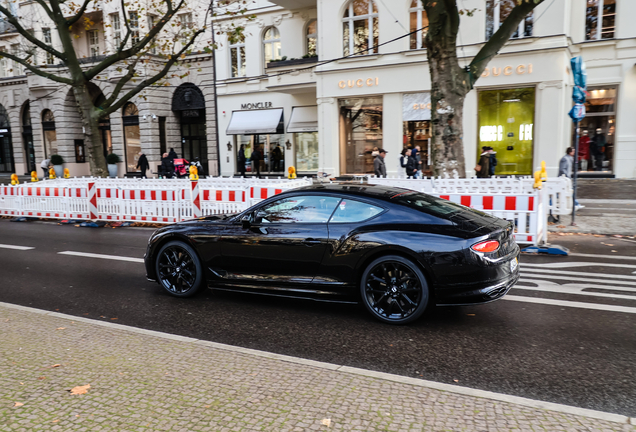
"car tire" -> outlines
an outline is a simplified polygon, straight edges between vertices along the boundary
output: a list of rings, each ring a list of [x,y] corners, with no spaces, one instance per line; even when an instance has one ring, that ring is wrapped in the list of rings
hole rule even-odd
[[[197,293],[205,283],[202,264],[195,250],[189,245],[182,241],[171,241],[161,247],[155,259],[155,266],[157,279],[162,288],[172,295],[178,297],[190,297]]]
[[[398,255],[388,255],[377,258],[368,265],[362,275],[360,282],[360,291],[362,302],[367,310],[377,319],[385,323],[400,325],[410,323],[418,319],[425,312],[429,299],[429,291],[425,276],[418,266],[410,260]]]

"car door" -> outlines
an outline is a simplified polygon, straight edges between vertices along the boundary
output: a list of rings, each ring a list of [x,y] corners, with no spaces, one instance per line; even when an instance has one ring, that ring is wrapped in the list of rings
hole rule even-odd
[[[341,199],[334,197],[308,194],[285,197],[263,205],[247,216],[243,220],[229,226],[220,241],[222,267],[218,273],[222,282],[235,285],[272,286],[296,286],[310,283],[317,272],[328,245],[329,236],[327,222]]]

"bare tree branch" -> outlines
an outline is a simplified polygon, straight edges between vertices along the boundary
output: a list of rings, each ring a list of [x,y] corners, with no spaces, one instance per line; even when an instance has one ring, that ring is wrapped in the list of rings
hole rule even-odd
[[[87,8],[90,4],[92,2],[96,0],[84,0],[84,2],[78,11],[74,16],[67,20],[67,26],[69,27],[73,25],[78,21],[79,21],[84,14]],[[43,0],[37,0],[35,1],[42,2],[43,2]]]
[[[127,68],[128,71],[127,74],[120,78],[111,95],[104,103],[101,108],[104,109],[104,107],[108,107],[117,99],[123,88],[135,75],[136,71],[136,67],[142,57],[138,56]]]
[[[27,60],[23,59],[12,54],[4,51],[0,51],[0,56],[11,60],[16,62],[22,65],[35,74],[54,81],[65,84],[73,84],[73,81],[71,79],[62,77],[51,73],[45,72],[40,68],[35,65],[30,64]]]

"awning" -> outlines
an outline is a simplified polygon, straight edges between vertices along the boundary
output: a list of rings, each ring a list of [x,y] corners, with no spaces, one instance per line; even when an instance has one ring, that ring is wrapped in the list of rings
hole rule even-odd
[[[247,111],[233,111],[231,119],[226,132],[227,135],[243,135],[266,134],[284,134],[283,108],[276,108],[274,109],[246,110]]]
[[[287,127],[287,133],[306,132],[314,132],[318,131],[318,125],[317,106],[305,106],[303,107],[293,107],[291,117]]]

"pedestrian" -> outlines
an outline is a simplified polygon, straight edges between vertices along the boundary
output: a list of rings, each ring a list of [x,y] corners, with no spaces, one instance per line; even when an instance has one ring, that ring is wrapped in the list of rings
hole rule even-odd
[[[161,162],[161,172],[164,178],[172,178],[174,174],[174,163],[172,158],[170,158],[169,153],[164,153]]]
[[[378,151],[378,155],[374,161],[374,172],[377,177],[386,178],[387,176],[386,170],[385,159],[387,151],[381,148]]]
[[[399,159],[400,163],[400,165],[402,168],[406,168],[406,164],[408,159],[407,155],[406,157],[407,148],[403,148],[401,152],[401,155]]]
[[[605,134],[603,134],[601,128],[597,128],[595,136],[592,138],[590,147],[592,155],[594,159],[594,164],[593,169],[597,171],[603,171],[603,164],[604,156],[606,145],[606,139]]]
[[[149,168],[149,163],[147,158],[145,154],[141,152],[139,154],[138,164],[137,162],[136,168],[140,169],[141,174],[141,178],[147,178],[146,176],[146,172]]]
[[[246,168],[245,165],[246,163],[245,148],[244,144],[241,144],[237,155],[237,164],[238,172],[240,173],[241,177],[245,177]]]
[[[262,155],[257,144],[255,147],[250,157],[250,160],[253,164],[253,170],[255,170],[257,177],[261,178],[260,177],[260,163],[262,159]]]
[[[417,163],[416,159],[412,157],[412,151],[411,149],[407,149],[406,153],[407,159],[405,170],[407,177],[408,178],[415,177],[417,173]]]
[[[178,158],[178,156],[176,152],[175,152],[173,148],[170,148],[169,150],[168,157],[173,161]]]
[[[421,153],[421,149],[419,145],[416,145],[414,149],[416,153],[415,154],[414,156],[417,163],[417,170],[418,170],[416,178],[421,179],[422,177],[422,168]]]
[[[574,157],[575,147],[568,147],[566,150],[566,154],[560,159],[559,166],[558,177],[561,177],[563,175],[569,178],[572,178],[574,165]],[[577,199],[575,202],[575,209],[578,210],[584,208],[584,206],[579,204]]]
[[[40,165],[42,169],[44,174],[44,178],[47,178],[49,174],[50,159],[49,158],[45,158]]]
[[[490,170],[490,157],[489,153],[488,146],[483,146],[482,151],[479,162],[475,168],[476,174],[478,178],[488,178]]]
[[[280,144],[277,144],[275,148],[272,151],[272,155],[273,171],[282,171],[283,167],[281,163],[283,159],[283,153],[281,149]]]
[[[488,147],[489,153],[489,174],[491,177],[495,175],[495,169],[497,165],[496,151],[492,147]]]

